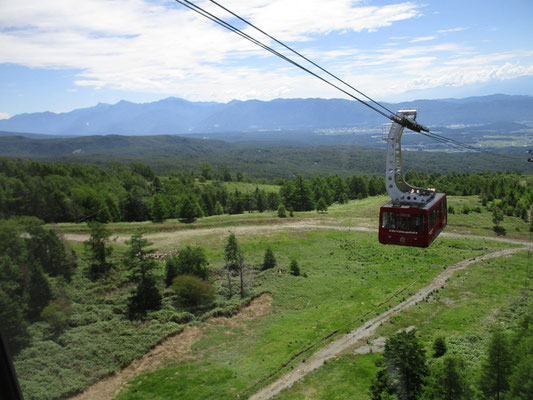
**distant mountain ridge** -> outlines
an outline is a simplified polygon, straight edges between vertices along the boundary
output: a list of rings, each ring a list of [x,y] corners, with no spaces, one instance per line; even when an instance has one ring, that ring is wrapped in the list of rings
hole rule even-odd
[[[186,134],[193,133],[256,132],[264,130],[309,130],[333,128],[378,126],[389,121],[382,116],[354,101],[339,99],[277,99],[270,101],[249,100],[245,101],[234,100],[227,103],[205,102],[193,102],[171,97],[154,102],[139,104],[122,100],[115,104],[103,104],[59,114],[48,112],[21,114],[0,121],[0,131],[27,132],[41,134],[82,136],[107,134],[134,135]],[[393,111],[403,108],[418,108],[419,120],[427,126],[446,126],[456,124],[488,124],[533,121],[533,96],[492,95],[459,99],[421,100],[399,103],[382,103]]]

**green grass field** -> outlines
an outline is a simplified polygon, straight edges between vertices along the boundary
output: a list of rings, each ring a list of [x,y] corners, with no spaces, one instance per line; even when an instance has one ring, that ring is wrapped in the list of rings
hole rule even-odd
[[[377,331],[373,338],[388,337],[403,329],[415,326],[430,358],[431,356],[431,344],[436,337],[445,336],[448,347],[448,353],[458,355],[466,362],[467,370],[473,380],[475,376],[472,372],[478,367],[492,327],[496,322],[507,328],[513,327],[524,313],[533,306],[531,279],[531,261],[528,253],[521,253],[508,258],[500,258],[474,264],[466,270],[457,272],[444,288],[435,293],[425,301],[392,318]],[[276,398],[282,400],[305,399],[308,393],[315,393],[313,398],[326,399],[370,399],[368,387],[377,370],[374,361],[380,357],[376,354],[358,355],[350,353],[328,362],[327,366],[314,372]],[[343,397],[345,393],[350,393],[350,397]]]
[[[140,357],[166,337],[182,330],[187,324],[201,326],[203,330],[186,357],[177,359],[167,367],[138,376],[119,394],[118,399],[230,399],[246,397],[292,368],[323,345],[401,301],[429,282],[445,268],[455,262],[515,245],[482,238],[441,236],[427,249],[380,245],[377,241],[378,208],[388,199],[383,196],[331,206],[327,213],[308,212],[296,213],[294,218],[279,218],[272,212],[206,217],[188,225],[171,219],[159,225],[151,222],[109,224],[111,231],[123,238],[138,231],[144,231],[155,248],[165,252],[174,251],[188,244],[199,245],[205,248],[213,273],[211,279],[219,289],[223,285],[224,245],[230,231],[234,231],[242,246],[249,269],[246,278],[248,299],[268,292],[272,298],[271,313],[236,325],[217,325],[204,322],[207,316],[198,315],[193,319],[167,302],[161,311],[152,313],[146,322],[129,322],[123,314],[131,286],[126,283],[124,271],[119,267],[105,281],[92,283],[83,277],[84,259],[74,279],[73,322],[59,337],[50,337],[44,324],[32,328],[38,340],[20,354],[15,363],[26,398],[54,398],[77,392]],[[382,327],[378,335],[388,335],[403,326],[417,325],[427,345],[435,334],[457,337],[476,330],[483,317],[505,307],[522,294],[526,259],[522,255],[487,262],[454,276],[463,292],[452,293],[455,283],[440,291],[437,297],[406,312]],[[347,354],[319,369],[279,398],[344,398],[365,399],[368,378],[374,374],[375,355],[355,356]],[[480,206],[478,197],[449,197],[457,213],[449,216],[448,234],[496,237],[492,229],[491,215],[483,206],[481,213],[460,214],[463,205]],[[505,217],[503,224],[510,239],[529,240],[528,224],[515,217]],[[217,310],[225,314],[242,304],[238,295],[228,302],[220,293],[216,300]],[[265,250],[271,246],[279,266],[269,271],[259,271]],[[65,234],[87,232],[86,224],[56,224],[56,229]],[[290,259],[296,259],[304,276],[295,277],[288,273]],[[119,239],[114,245],[117,266],[125,247]],[[155,274],[159,279],[164,276],[161,262]],[[79,254],[83,254],[83,246],[78,243],[73,245]],[[447,291],[458,299],[443,300]],[[365,228],[369,231],[348,231],[349,228]],[[448,304],[456,304],[458,308],[453,312]],[[496,291],[497,282],[507,282]],[[487,293],[496,298],[486,299]]]

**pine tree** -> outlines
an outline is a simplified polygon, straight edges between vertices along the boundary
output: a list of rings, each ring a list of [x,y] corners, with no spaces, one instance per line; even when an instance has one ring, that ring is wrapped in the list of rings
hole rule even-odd
[[[294,197],[295,201],[293,205],[294,211],[310,211],[314,209],[313,195],[309,186],[304,179],[302,175],[298,175],[295,180],[294,185],[295,192],[294,193]]]
[[[372,387],[372,399],[382,399],[390,394],[394,394],[401,400],[416,400],[420,396],[425,378],[428,374],[428,369],[426,365],[425,353],[422,346],[419,342],[415,335],[415,330],[408,332],[403,331],[388,339],[385,345],[385,349],[383,355],[383,369],[379,371]]]
[[[231,299],[232,295],[232,290],[231,277],[234,272],[238,272],[240,277],[240,290],[241,298],[245,297],[244,296],[244,278],[243,276],[245,264],[244,263],[244,256],[236,238],[234,234],[230,233],[225,246],[225,254],[226,270],[228,282],[229,296]]]
[[[189,196],[184,196],[179,207],[178,214],[178,218],[184,222],[190,223],[194,221],[194,220],[202,215],[201,209],[198,203]]]
[[[480,390],[487,399],[494,399],[499,400],[503,398],[503,394],[509,389],[509,377],[512,371],[512,359],[507,338],[505,334],[501,328],[496,328],[492,334],[488,346],[487,353],[487,357],[481,368],[481,375],[479,383]]]
[[[108,246],[109,240],[111,233],[104,224],[94,221],[87,224],[91,233],[89,238],[84,244],[86,251],[89,255],[89,258],[91,262],[89,274],[92,279],[96,279],[107,273],[112,266],[112,264],[107,261],[112,253],[112,247]]]
[[[265,251],[264,258],[262,269],[263,270],[265,270],[273,268],[276,266],[276,260],[273,252],[269,246]]]
[[[163,222],[167,216],[167,208],[165,204],[163,196],[159,194],[155,194],[152,199],[152,209],[151,214],[153,223],[154,222]]]
[[[153,244],[142,238],[142,234],[139,233],[132,236],[130,240],[125,242],[130,246],[126,253],[124,261],[125,266],[131,271],[130,279],[137,283],[137,287],[132,293],[128,301],[128,314],[131,319],[138,318],[143,318],[148,310],[155,310],[160,308],[161,304],[161,296],[154,280],[152,276],[152,272],[156,265],[155,261],[148,256],[155,250],[150,250],[145,248]]]
[[[318,201],[316,206],[317,212],[326,212],[328,207],[327,206],[326,202],[322,196]]]
[[[464,372],[465,368],[462,362],[455,357],[447,356],[435,365],[432,369],[428,384],[425,390],[425,397],[431,400],[466,400],[471,398],[471,394],[468,385]]]

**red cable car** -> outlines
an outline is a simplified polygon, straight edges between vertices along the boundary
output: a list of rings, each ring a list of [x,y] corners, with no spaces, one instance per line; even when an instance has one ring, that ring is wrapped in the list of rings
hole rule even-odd
[[[380,208],[379,233],[379,242],[383,244],[392,244],[422,247],[428,247],[446,225],[447,221],[447,208],[446,195],[442,193],[437,193],[432,201],[420,208],[413,207],[406,205],[399,205],[395,206],[392,201],[386,204]]]
[[[447,210],[446,195],[442,193],[437,193],[432,189],[424,189],[411,186],[404,181],[402,170],[401,147],[401,137],[404,127],[419,131],[428,129],[415,122],[416,110],[398,111],[398,119],[393,122],[387,140],[387,160],[386,183],[387,191],[392,200],[380,208],[379,229],[379,243],[409,246],[428,247],[447,224]]]

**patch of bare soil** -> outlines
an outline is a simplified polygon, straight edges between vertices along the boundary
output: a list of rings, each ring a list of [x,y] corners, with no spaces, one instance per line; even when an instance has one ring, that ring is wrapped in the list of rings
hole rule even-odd
[[[270,399],[278,394],[283,390],[290,387],[299,380],[304,378],[307,374],[322,366],[324,362],[352,349],[357,348],[375,333],[379,326],[392,317],[400,313],[423,300],[435,290],[445,285],[450,277],[457,271],[465,268],[474,263],[485,260],[498,257],[508,256],[517,252],[528,251],[528,247],[522,247],[503,250],[459,262],[449,267],[441,273],[428,285],[401,303],[380,314],[356,329],[342,336],[320,349],[300,364],[269,385],[250,397],[249,400],[265,400]]]
[[[80,394],[71,398],[71,400],[100,400],[113,399],[127,383],[131,379],[144,372],[151,371],[161,367],[180,362],[185,362],[195,358],[190,349],[200,339],[207,328],[214,325],[239,326],[250,320],[270,313],[272,304],[272,298],[270,294],[263,294],[255,299],[247,306],[242,308],[239,313],[229,318],[219,317],[210,319],[204,324],[186,327],[182,332],[166,339],[140,359],[134,361],[127,367],[111,376],[100,381],[90,387]]]

